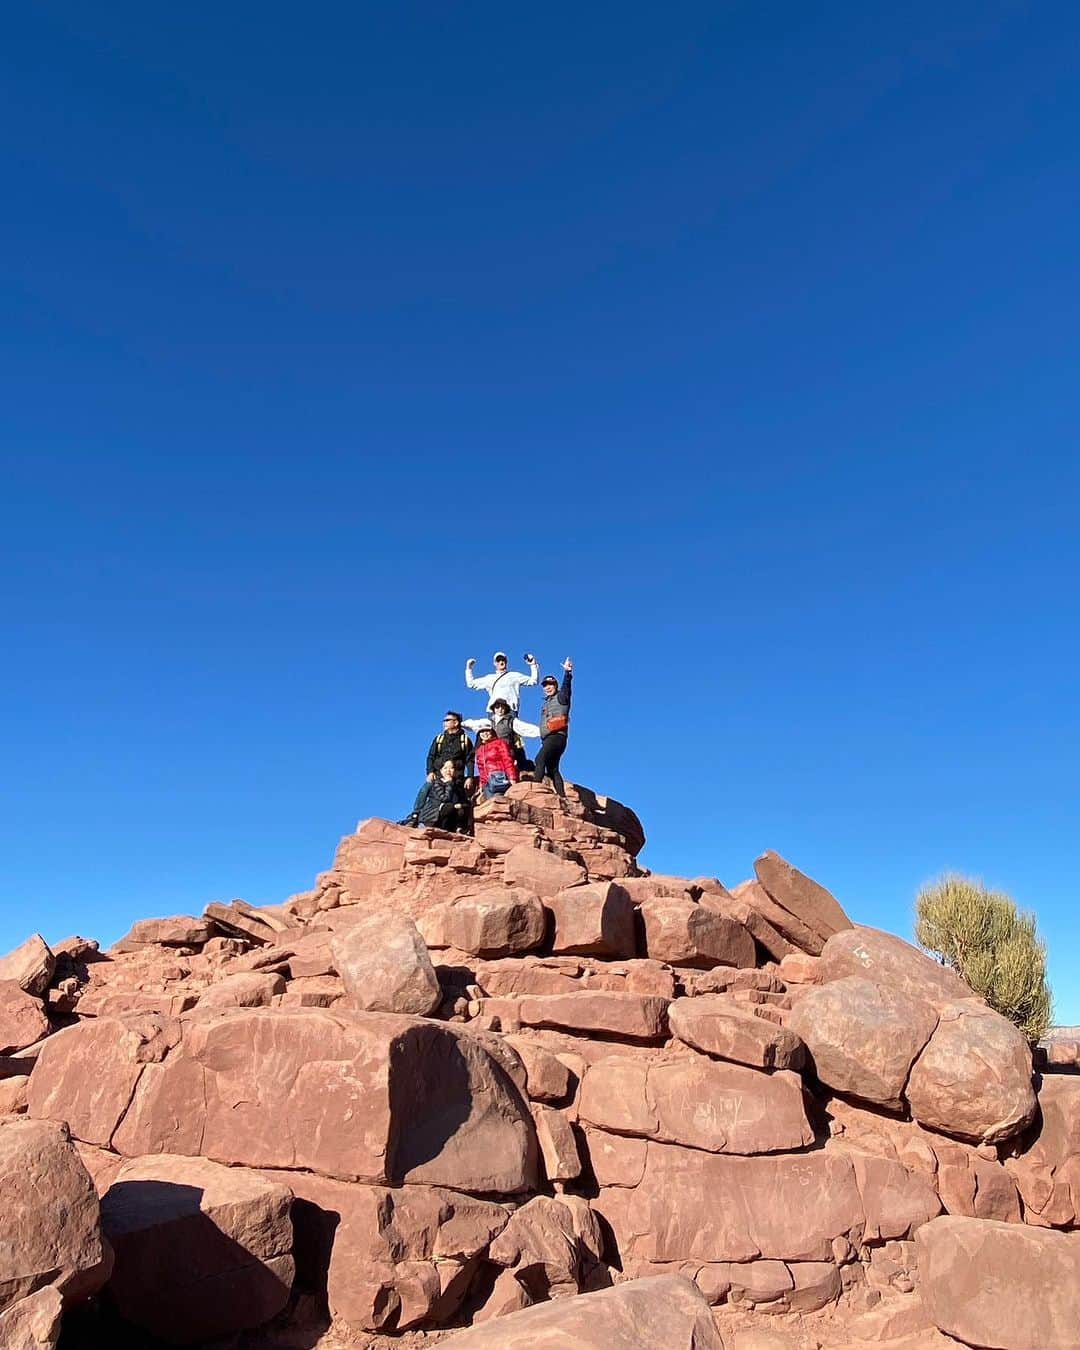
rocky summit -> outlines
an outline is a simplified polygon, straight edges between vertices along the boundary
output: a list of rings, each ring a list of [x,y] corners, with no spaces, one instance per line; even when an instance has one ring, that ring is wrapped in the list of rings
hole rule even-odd
[[[856,925],[824,887],[769,850],[730,891],[716,878],[652,874],[636,863],[645,835],[633,810],[578,785],[563,807],[548,788],[525,782],[477,808],[474,837],[363,820],[309,889],[272,906],[211,902],[201,914],[142,918],[109,951],[80,936],[50,947],[36,933],[0,960],[0,1340],[4,1350],[183,1345],[235,1350],[445,1345],[450,1350],[854,1350],[858,1347],[1075,1350],[1080,1340],[1080,1091],[1074,1056],[1042,1054],[1038,1075],[1025,1039],[950,972],[896,936]]]

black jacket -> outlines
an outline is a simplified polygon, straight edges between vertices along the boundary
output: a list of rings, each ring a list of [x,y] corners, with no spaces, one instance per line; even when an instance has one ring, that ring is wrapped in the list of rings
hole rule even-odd
[[[428,783],[418,810],[419,821],[423,825],[434,826],[449,823],[456,823],[465,817],[465,811],[454,811],[453,807],[460,806],[467,807],[468,799],[461,785],[455,780],[448,782],[440,776],[432,783]]]
[[[442,732],[433,739],[427,755],[427,773],[437,774],[442,764],[449,760],[454,760],[462,771],[469,777],[473,776],[475,750],[473,741],[463,729],[454,733]]]

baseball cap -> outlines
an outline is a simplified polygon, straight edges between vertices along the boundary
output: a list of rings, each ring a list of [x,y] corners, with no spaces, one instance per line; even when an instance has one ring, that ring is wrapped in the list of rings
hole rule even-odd
[[[493,656],[493,660],[500,660],[498,659],[508,660],[506,653],[500,651],[496,651]]]

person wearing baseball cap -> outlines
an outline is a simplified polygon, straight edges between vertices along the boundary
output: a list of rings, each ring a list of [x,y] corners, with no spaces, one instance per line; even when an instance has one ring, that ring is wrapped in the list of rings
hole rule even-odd
[[[475,658],[469,658],[465,665],[465,684],[470,689],[478,689],[488,693],[487,709],[489,713],[495,700],[501,697],[508,703],[512,715],[517,716],[520,700],[521,687],[535,686],[539,680],[539,668],[532,653],[527,653],[524,658],[530,669],[529,675],[509,670],[506,652],[496,651],[493,657],[494,671],[478,678],[474,677]]]
[[[564,674],[561,687],[555,675],[547,674],[542,681],[543,699],[540,717],[541,746],[535,760],[534,780],[541,784],[545,777],[549,777],[558,796],[565,802],[566,797],[565,786],[559,766],[568,741],[568,729],[572,690],[573,661],[568,656],[563,663]]]

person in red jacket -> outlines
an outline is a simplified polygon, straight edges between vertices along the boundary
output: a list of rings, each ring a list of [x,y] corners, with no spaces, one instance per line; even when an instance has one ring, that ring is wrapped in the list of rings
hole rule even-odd
[[[507,742],[498,737],[490,725],[479,727],[475,752],[475,767],[483,795],[488,798],[504,793],[511,783],[518,781],[518,770]]]

